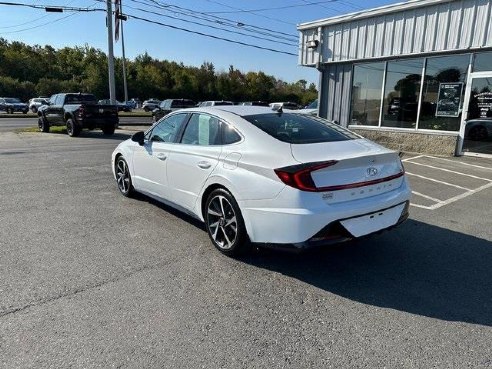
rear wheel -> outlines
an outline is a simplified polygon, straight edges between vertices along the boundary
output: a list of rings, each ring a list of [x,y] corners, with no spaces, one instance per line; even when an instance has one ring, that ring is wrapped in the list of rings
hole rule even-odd
[[[115,126],[113,125],[111,126],[106,126],[102,128],[103,134],[106,135],[113,135],[115,131]]]
[[[127,163],[124,158],[120,156],[117,160],[115,166],[116,179],[119,191],[123,196],[129,197],[133,195],[134,191],[132,184],[131,177]]]
[[[38,127],[40,132],[43,132],[48,133],[50,128],[48,123],[43,117],[39,117],[38,120]]]
[[[7,109],[7,113],[9,114],[13,114],[14,112],[12,108],[8,108],[10,109]]]
[[[80,133],[80,128],[74,123],[73,119],[69,118],[68,120],[67,118],[66,124],[67,132],[70,137],[77,137]]]
[[[228,256],[236,256],[245,253],[249,247],[249,242],[246,230],[239,206],[233,196],[225,189],[220,188],[213,191],[209,196],[206,202],[204,215],[207,231],[210,238],[215,247]]]

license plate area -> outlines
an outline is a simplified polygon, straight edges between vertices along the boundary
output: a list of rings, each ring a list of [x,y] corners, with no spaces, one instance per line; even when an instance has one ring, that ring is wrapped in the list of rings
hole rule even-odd
[[[355,237],[360,237],[395,225],[399,219],[405,206],[404,203],[394,207],[361,216],[340,221],[341,224]]]

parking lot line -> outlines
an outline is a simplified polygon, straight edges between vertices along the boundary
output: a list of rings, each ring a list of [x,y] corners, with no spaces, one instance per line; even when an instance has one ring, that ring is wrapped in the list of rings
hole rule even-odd
[[[460,164],[463,165],[477,168],[482,169],[491,170],[492,172],[492,167],[487,167],[479,165],[467,163],[460,161],[443,158],[439,157],[440,158],[432,157],[433,156],[420,155],[422,156],[414,157],[404,160],[406,161],[420,157],[424,157],[432,159],[436,159],[449,162],[456,164]]]
[[[412,191],[412,194],[414,194],[421,197],[425,198],[438,203],[442,202],[444,200],[440,200],[427,195],[421,193],[416,191]]]
[[[416,156],[408,158],[402,160],[402,162],[406,162],[411,160],[423,157],[425,157],[425,155],[420,155]]]
[[[417,204],[413,204],[414,206],[426,208],[430,210],[434,210],[449,204],[465,198],[471,195],[481,191],[488,188],[492,187],[492,181],[478,188],[464,193],[451,198],[441,202],[433,205],[429,207],[425,207]]]
[[[476,176],[469,174],[451,170],[434,166],[430,165],[412,162],[410,163],[412,164],[430,168],[447,172],[455,174],[477,179],[489,182],[491,181],[490,179]]]
[[[442,184],[460,189],[467,191],[471,191],[471,189],[457,185],[453,184],[443,181],[432,178],[427,177],[409,172],[406,172],[407,175],[413,176],[424,179],[430,181]]]

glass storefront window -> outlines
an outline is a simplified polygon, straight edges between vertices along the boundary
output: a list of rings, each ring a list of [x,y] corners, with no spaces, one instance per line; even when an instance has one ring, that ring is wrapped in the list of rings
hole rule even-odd
[[[353,73],[352,100],[351,118],[350,123],[356,125],[360,125],[379,126],[379,120],[381,101],[381,94],[384,72],[384,62],[371,63],[355,65]]]
[[[420,58],[418,59],[408,59],[388,62],[385,88],[384,93],[383,118],[382,126],[388,127],[409,128],[415,128],[417,116],[422,70],[424,59]]]
[[[465,85],[470,58],[470,54],[465,54],[440,57],[428,57],[427,62],[422,95],[422,100],[419,123],[418,129],[425,129],[451,131],[458,131],[460,128],[462,107],[465,90]]]
[[[492,52],[480,52],[475,54],[473,69],[474,72],[488,71],[492,71]]]

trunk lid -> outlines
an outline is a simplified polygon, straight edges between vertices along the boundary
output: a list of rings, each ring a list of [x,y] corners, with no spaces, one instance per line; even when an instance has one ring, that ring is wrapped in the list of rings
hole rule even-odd
[[[311,176],[317,188],[331,193],[325,197],[329,202],[336,202],[359,199],[376,195],[387,192],[399,187],[403,180],[403,168],[397,153],[365,139],[358,139],[345,141],[311,144],[291,145],[292,156],[301,163],[330,161],[337,160],[336,164],[312,172]]]

